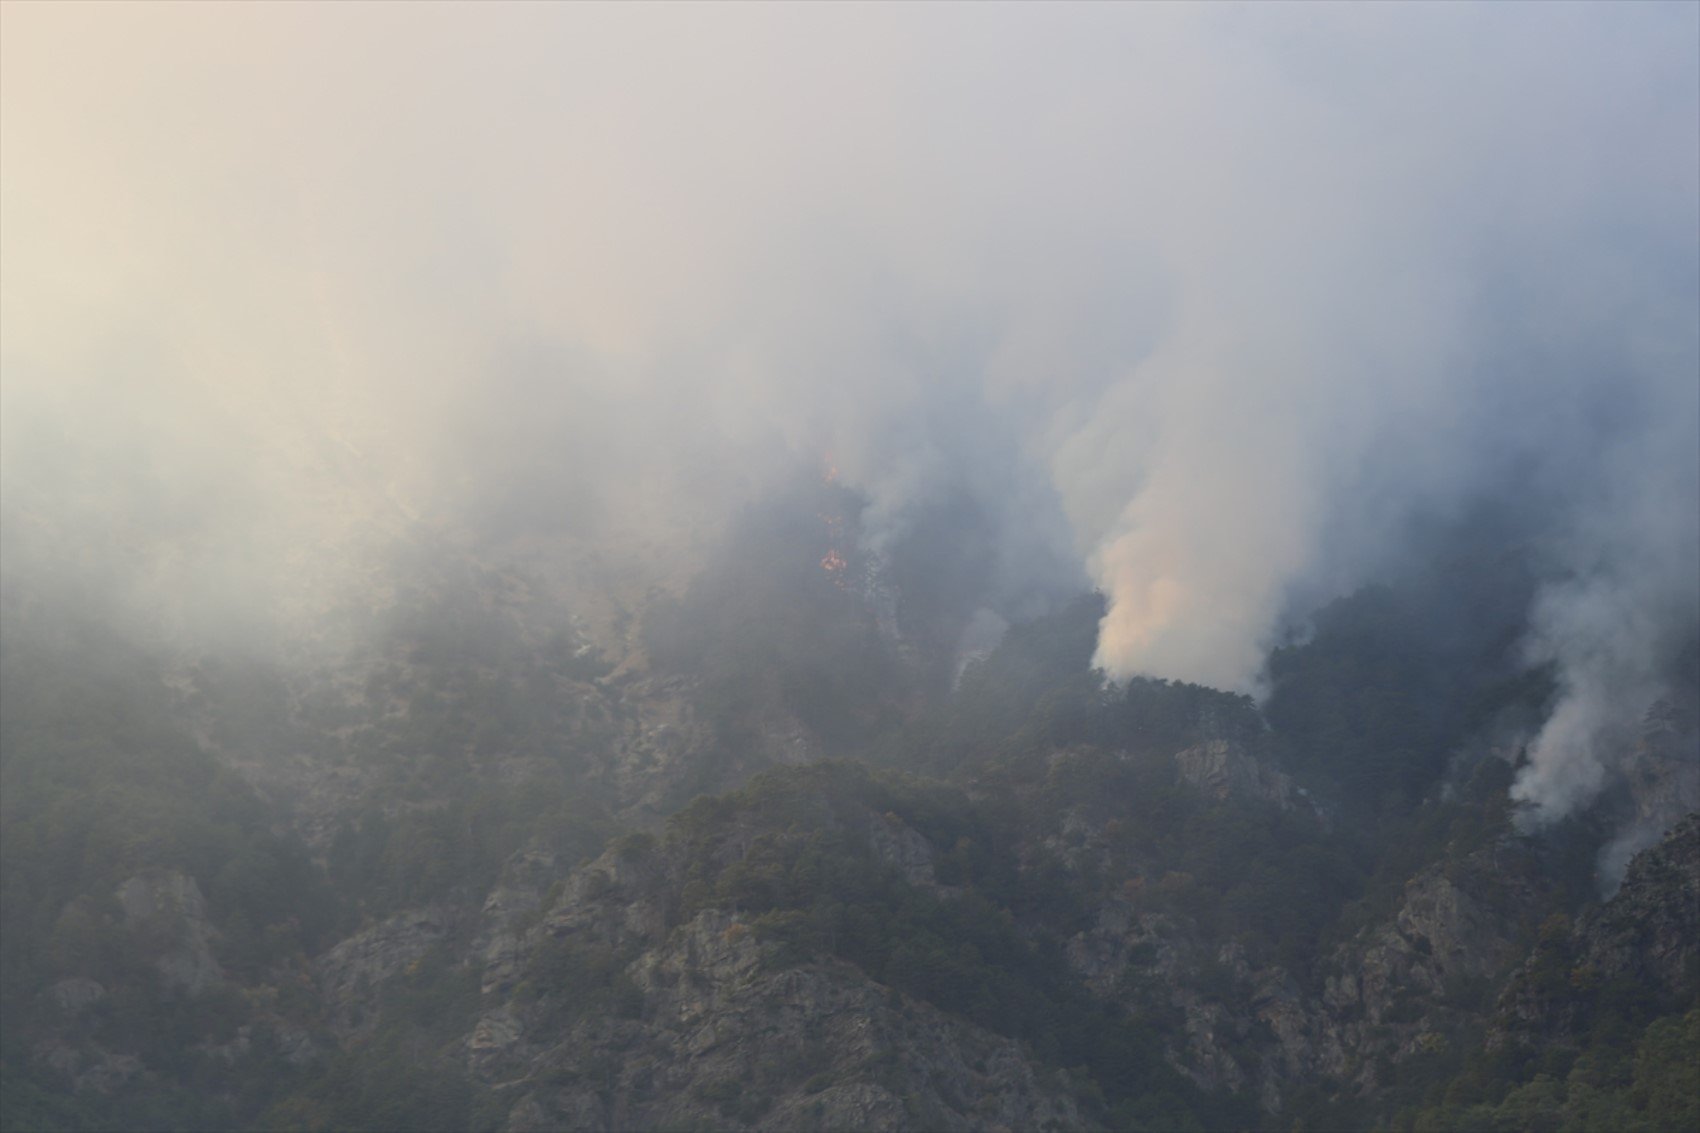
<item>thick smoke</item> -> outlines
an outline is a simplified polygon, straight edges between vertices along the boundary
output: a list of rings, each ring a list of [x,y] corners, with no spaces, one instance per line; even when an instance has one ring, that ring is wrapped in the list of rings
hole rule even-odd
[[[1693,502],[1700,499],[1700,471],[1695,422],[1700,419],[1700,379],[1674,384],[1661,421],[1618,441],[1637,450],[1617,449],[1595,467],[1600,479],[1555,553],[1565,577],[1549,585],[1536,600],[1527,650],[1532,660],[1555,665],[1562,696],[1529,748],[1529,761],[1512,789],[1513,797],[1532,805],[1525,822],[1540,825],[1593,798],[1611,772],[1644,757],[1644,719],[1657,705],[1700,697],[1693,672],[1682,660],[1700,641],[1700,516]],[[1688,747],[1678,757],[1691,768],[1700,758],[1692,731],[1674,740]],[[1700,803],[1691,788],[1681,805]]]
[[[943,506],[968,508],[987,537],[986,619],[1015,618],[1090,581],[1109,599],[1096,659],[1115,678],[1143,672],[1251,691],[1294,596],[1340,593],[1406,554],[1412,518],[1464,512],[1488,496],[1541,507],[1550,555],[1528,655],[1557,667],[1563,695],[1516,790],[1539,816],[1556,816],[1591,796],[1614,759],[1612,738],[1659,696],[1669,654],[1697,632],[1700,238],[1700,8],[1612,5],[911,7],[265,6],[8,6],[3,18],[0,309],[7,561],[13,573],[73,562],[155,623],[282,635],[384,597],[387,547],[423,527],[485,547],[597,548],[606,575],[674,581],[710,533],[776,481],[828,463],[865,498],[865,551],[882,556]]]

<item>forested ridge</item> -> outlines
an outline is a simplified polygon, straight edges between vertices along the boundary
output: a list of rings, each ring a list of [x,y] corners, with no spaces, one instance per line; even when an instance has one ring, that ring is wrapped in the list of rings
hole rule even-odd
[[[860,597],[807,570],[774,577],[711,574],[645,622],[646,667],[617,669],[563,620],[516,617],[480,583],[420,592],[390,616],[369,655],[327,676],[254,657],[195,657],[150,650],[73,606],[7,606],[2,678],[5,1129],[994,1126],[1029,1121],[1123,1129],[1691,1129],[1700,1044],[1695,823],[1638,858],[1622,891],[1603,900],[1596,857],[1635,806],[1630,784],[1559,827],[1520,834],[1508,794],[1517,756],[1496,740],[1547,710],[1552,684],[1514,653],[1525,583],[1501,561],[1362,591],[1321,609],[1310,633],[1271,654],[1267,702],[1155,678],[1110,685],[1088,663],[1102,602],[1091,594],[1021,624],[951,680],[936,661],[892,652]],[[824,1045],[781,1058],[752,1027],[765,1016],[774,1035],[836,1002],[886,1036],[854,1059]],[[1643,744],[1693,735],[1695,703],[1664,703]],[[1436,630],[1437,603],[1473,603],[1471,617]],[[692,1027],[731,1028],[708,1054],[686,1041]],[[763,620],[735,613],[757,591],[774,596]]]

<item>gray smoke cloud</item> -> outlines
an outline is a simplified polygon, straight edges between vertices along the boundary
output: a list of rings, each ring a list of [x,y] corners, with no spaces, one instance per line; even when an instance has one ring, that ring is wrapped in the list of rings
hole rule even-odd
[[[0,75],[0,317],[7,561],[12,570],[92,570],[137,616],[187,632],[277,633],[383,597],[386,547],[419,526],[506,541],[576,539],[646,579],[674,580],[724,518],[777,479],[828,464],[869,499],[861,530],[877,555],[942,501],[970,499],[997,537],[988,615],[1009,618],[1087,582],[1109,598],[1096,660],[1114,678],[1144,672],[1252,692],[1292,595],[1343,592],[1402,554],[1409,518],[1463,510],[1484,494],[1538,500],[1552,515],[1548,571],[1528,655],[1558,667],[1563,696],[1515,789],[1538,815],[1560,815],[1598,789],[1614,731],[1650,704],[1672,643],[1697,632],[1700,238],[1700,8],[1616,5],[794,7],[6,6]]]
[[[1700,378],[1674,386],[1661,418],[1614,444],[1595,468],[1599,480],[1554,553],[1565,573],[1537,596],[1527,650],[1532,661],[1554,665],[1561,695],[1550,717],[1529,746],[1529,760],[1512,788],[1513,797],[1531,805],[1523,821],[1539,826],[1592,799],[1613,770],[1623,770],[1640,757],[1645,716],[1661,700],[1700,696],[1700,689],[1672,687],[1672,680],[1693,680],[1676,662],[1700,632],[1700,516],[1685,502],[1700,499],[1700,461],[1696,460],[1695,421],[1700,413]],[[1692,767],[1700,753],[1691,750],[1681,756]]]

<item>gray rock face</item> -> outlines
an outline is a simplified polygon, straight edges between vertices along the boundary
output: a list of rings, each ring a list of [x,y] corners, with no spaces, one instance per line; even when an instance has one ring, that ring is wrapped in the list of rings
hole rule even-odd
[[[1627,780],[1640,820],[1668,827],[1681,816],[1700,809],[1700,737],[1693,729],[1692,717],[1687,718],[1677,705],[1667,700],[1658,702],[1649,713],[1641,734],[1628,761]]]
[[[620,730],[604,763],[591,771],[593,779],[614,799],[621,810],[634,815],[664,814],[671,809],[668,801],[687,791],[693,774],[713,736],[697,718],[694,686],[684,678],[628,675],[627,679],[605,683],[605,692],[617,698]]]
[[[1525,853],[1514,846],[1495,846],[1455,864],[1426,867],[1407,883],[1403,900],[1388,918],[1340,946],[1326,963],[1321,989],[1307,990],[1279,965],[1253,966],[1237,944],[1211,946],[1184,918],[1139,911],[1136,902],[1119,896],[1100,908],[1095,925],[1069,942],[1067,955],[1096,992],[1135,1008],[1167,1010],[1176,1020],[1170,1060],[1204,1089],[1252,1090],[1266,1110],[1279,1112],[1285,1091],[1295,1082],[1332,1082],[1345,1091],[1371,1091],[1380,1066],[1432,1051],[1461,1016],[1460,996],[1491,985],[1522,957],[1522,924],[1545,897]]]
[[[1569,1041],[1576,1024],[1576,1011],[1586,995],[1614,981],[1629,981],[1646,993],[1674,1004],[1692,996],[1700,966],[1700,812],[1678,822],[1658,844],[1634,857],[1615,897],[1584,915],[1572,926],[1550,921],[1533,953],[1515,971],[1498,1001],[1488,1040],[1492,1047],[1508,1043],[1539,1047]]]
[[[1236,944],[1213,949],[1197,939],[1192,927],[1162,913],[1139,913],[1132,903],[1118,897],[1100,909],[1096,925],[1069,941],[1066,955],[1096,993],[1137,1011],[1155,1009],[1172,1013],[1178,1025],[1171,1032],[1170,1061],[1203,1089],[1252,1090],[1272,1113],[1281,1107],[1281,1088],[1291,1075],[1339,1063],[1338,1040],[1320,1030],[1314,1003],[1306,999],[1288,973],[1277,967],[1254,969]]]
[[[165,985],[194,996],[223,981],[223,972],[210,950],[214,931],[207,922],[204,899],[194,879],[174,870],[148,869],[120,884],[115,893],[129,928],[152,955],[153,964]]]
[[[1428,867],[1407,883],[1405,898],[1390,923],[1368,931],[1335,957],[1340,974],[1330,978],[1323,1001],[1337,1013],[1361,1013],[1370,1024],[1396,1023],[1397,1006],[1414,998],[1441,998],[1456,981],[1487,979],[1502,972],[1520,956],[1517,913],[1536,906],[1539,897],[1531,887],[1488,872],[1492,860],[1481,860],[1455,880],[1442,865]]]
[[[1579,963],[1600,974],[1634,974],[1676,999],[1692,991],[1696,971],[1700,971],[1700,813],[1693,813],[1674,826],[1659,844],[1637,856],[1631,863],[1623,884],[1612,900],[1582,920],[1577,929]]]
[[[68,1015],[76,1015],[105,997],[106,989],[101,983],[86,977],[73,977],[55,982],[43,994],[58,1010]]]
[[[881,986],[850,965],[835,961],[781,967],[771,946],[736,912],[709,907],[680,925],[668,922],[675,879],[661,853],[624,858],[613,850],[566,880],[559,902],[520,938],[515,956],[492,961],[512,968],[512,975],[486,983],[485,1011],[466,1046],[469,1063],[482,1078],[510,1098],[508,1130],[705,1127],[767,1129],[966,1129],[1092,1128],[1075,1103],[1072,1083],[1032,1063],[1020,1046]],[[574,1012],[566,990],[544,987],[543,957],[561,942],[606,949],[622,958],[622,976],[634,993],[628,1012]],[[912,829],[887,829],[895,862],[930,874],[931,851]],[[515,976],[531,997],[505,993]],[[888,820],[870,816],[876,830]]]
[[[289,1024],[281,1020],[273,1020],[272,1033],[281,1055],[286,1063],[297,1068],[305,1066],[318,1058],[321,1052],[309,1033],[303,1028]]]
[[[253,1042],[253,1025],[244,1025],[238,1028],[236,1035],[226,1042],[216,1043],[209,1042],[198,1044],[194,1049],[206,1058],[230,1066],[246,1058],[252,1050]]]
[[[482,993],[487,994],[507,990],[516,977],[520,955],[520,936],[528,921],[539,915],[546,894],[557,878],[559,868],[553,854],[541,849],[531,848],[517,853],[505,863],[500,880],[485,901],[481,911],[479,932],[473,943],[473,955],[483,967]]]
[[[337,944],[313,963],[314,973],[329,1010],[334,1029],[344,1038],[364,1033],[375,1021],[374,1011],[380,986],[420,961],[444,942],[452,925],[452,911],[430,908],[397,914]]]
[[[1324,1057],[1310,1066],[1364,1093],[1378,1087],[1381,1067],[1445,1048],[1445,1035],[1479,1007],[1477,1000],[1506,975],[1523,954],[1525,927],[1532,914],[1551,901],[1525,851],[1516,844],[1504,843],[1481,850],[1460,862],[1426,867],[1407,883],[1404,899],[1390,920],[1365,930],[1335,952],[1310,1031]]]
[[[1294,786],[1286,774],[1272,768],[1229,741],[1217,739],[1177,752],[1174,758],[1181,779],[1208,796],[1219,801],[1234,797],[1259,800],[1285,808],[1294,806]]]
[[[918,887],[934,891],[940,890],[935,871],[936,852],[930,843],[915,830],[895,818],[881,815],[870,815],[868,829],[870,846],[877,857],[896,868],[907,882]]]
[[[75,1045],[56,1039],[47,1042],[35,1052],[36,1060],[68,1079],[74,1091],[108,1094],[147,1073],[140,1058],[130,1054],[116,1054],[94,1044]]]

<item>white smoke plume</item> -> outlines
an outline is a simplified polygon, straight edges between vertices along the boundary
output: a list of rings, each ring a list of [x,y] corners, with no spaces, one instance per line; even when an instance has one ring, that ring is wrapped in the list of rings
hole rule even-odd
[[[773,479],[829,459],[870,501],[863,527],[877,550],[941,500],[970,497],[996,534],[994,613],[1001,618],[1090,579],[1110,600],[1096,659],[1113,677],[1142,672],[1252,691],[1291,594],[1349,589],[1401,554],[1406,520],[1498,494],[1543,501],[1556,542],[1531,657],[1557,664],[1566,695],[1517,790],[1543,815],[1586,799],[1608,730],[1653,694],[1666,640],[1693,629],[1700,301],[1700,10],[1692,5],[611,6],[5,5],[0,43],[0,358],[7,563],[93,570],[138,609],[182,608],[185,624],[290,623],[382,591],[382,544],[415,524],[519,533],[570,529],[669,562]]]
[[[1636,450],[1612,452],[1598,467],[1600,479],[1555,553],[1566,575],[1537,596],[1527,650],[1532,661],[1554,665],[1561,693],[1557,705],[1529,747],[1529,760],[1512,789],[1513,797],[1530,805],[1522,820],[1532,827],[1559,818],[1595,796],[1612,771],[1623,771],[1641,756],[1643,719],[1659,700],[1700,697],[1700,690],[1672,687],[1672,680],[1687,680],[1676,660],[1700,638],[1700,511],[1682,502],[1700,500],[1700,424],[1700,379],[1672,384],[1658,421],[1623,441]],[[1700,753],[1686,752],[1681,757],[1692,763]]]

